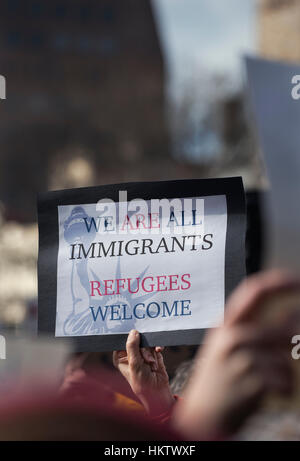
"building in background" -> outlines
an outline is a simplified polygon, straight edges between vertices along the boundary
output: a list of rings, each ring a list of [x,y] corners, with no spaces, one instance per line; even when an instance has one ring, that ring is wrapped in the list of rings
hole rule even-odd
[[[157,175],[161,177],[168,169],[158,168],[158,161],[163,165],[170,162],[167,130],[164,115],[164,64],[151,7],[150,0],[25,0],[3,0],[1,4],[0,25],[0,71],[7,79],[7,100],[1,105],[0,118],[0,198],[4,203],[8,217],[21,221],[35,220],[36,192],[43,190],[143,179],[154,179]]]
[[[300,61],[300,0],[258,0],[258,27],[259,49],[261,55],[266,58],[295,62]]]
[[[2,0],[0,7],[0,73],[7,78],[7,100],[1,101],[0,114],[0,222],[0,248],[2,255],[0,269],[0,323],[19,324],[24,321],[33,325],[37,292],[36,267],[38,237],[36,225],[36,196],[39,191],[121,182],[196,177],[205,176],[203,167],[176,160],[171,156],[165,110],[165,67],[150,0]]]

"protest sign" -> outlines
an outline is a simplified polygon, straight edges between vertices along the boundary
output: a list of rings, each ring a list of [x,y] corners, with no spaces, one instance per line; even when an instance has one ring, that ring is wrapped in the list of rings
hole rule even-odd
[[[245,208],[243,187],[241,178],[218,179],[169,181],[165,182],[131,183],[51,192],[40,195],[38,207],[40,240],[39,253],[39,331],[49,333],[56,337],[71,337],[76,339],[78,350],[101,350],[124,349],[128,332],[134,328],[141,332],[143,345],[164,345],[199,344],[205,330],[219,325],[223,322],[225,298],[239,282],[245,273],[244,241],[245,237]]]
[[[260,142],[271,186],[271,190],[265,205],[264,216],[266,255],[265,262],[268,267],[283,267],[300,272],[300,215],[298,211],[300,192],[300,158],[299,154],[300,146],[300,101],[297,95],[297,86],[295,77],[300,77],[300,66],[287,64],[256,58],[248,57],[246,61],[249,95]]]
[[[247,58],[246,61],[249,95],[252,109],[271,187],[265,203],[264,218],[264,237],[266,249],[265,262],[266,267],[286,268],[295,273],[300,273],[300,215],[298,210],[300,193],[300,128],[300,96],[299,92],[300,66],[265,60],[257,58]],[[261,320],[278,327],[285,313],[298,311],[300,300],[298,295],[289,294],[278,298],[275,302],[266,303]],[[292,399],[287,400],[272,396],[267,403],[270,407],[290,406],[294,409],[300,406],[300,397],[299,386],[297,383]],[[298,360],[294,360],[295,375],[299,384],[300,376]],[[298,334],[299,326],[295,320],[295,335]],[[293,338],[291,338],[290,348],[292,357]]]

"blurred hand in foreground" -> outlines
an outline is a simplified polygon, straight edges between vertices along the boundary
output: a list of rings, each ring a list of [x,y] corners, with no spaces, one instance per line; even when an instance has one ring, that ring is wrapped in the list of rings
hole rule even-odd
[[[164,364],[161,347],[149,348],[140,348],[140,336],[137,330],[130,330],[126,344],[126,351],[113,351],[113,360],[114,366],[118,369],[128,382],[133,391],[143,404],[147,412],[151,414],[156,415],[169,411],[172,407],[174,400],[169,385],[169,378]]]
[[[296,333],[299,326],[300,281],[281,271],[271,271],[266,273],[250,277],[237,288],[227,303],[224,326],[210,332],[196,359],[194,372],[183,395],[183,400],[176,405],[172,420],[176,429],[190,439],[218,439],[232,435],[257,408],[268,393],[276,393],[282,395],[290,395],[293,390],[293,372],[290,343],[292,335]],[[264,318],[266,310],[272,309],[282,299],[281,311],[285,313],[278,322],[270,314],[267,322]],[[298,311],[284,311],[288,295],[298,299]]]

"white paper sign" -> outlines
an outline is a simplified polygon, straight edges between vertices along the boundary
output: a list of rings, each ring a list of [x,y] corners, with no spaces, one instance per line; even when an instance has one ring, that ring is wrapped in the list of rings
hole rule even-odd
[[[171,213],[148,213],[149,201],[138,203],[140,212],[122,215],[121,211],[128,203],[105,203],[101,209],[98,204],[68,205],[58,206],[59,236],[59,247],[57,265],[57,305],[55,336],[84,336],[128,333],[133,327],[141,332],[150,332],[207,328],[217,326],[223,321],[224,309],[225,248],[227,225],[227,204],[225,195],[190,198],[193,204],[197,200],[197,214],[194,207],[177,212],[175,207]]]

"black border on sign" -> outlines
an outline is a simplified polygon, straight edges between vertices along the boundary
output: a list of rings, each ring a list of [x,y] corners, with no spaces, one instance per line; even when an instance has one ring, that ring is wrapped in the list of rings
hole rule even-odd
[[[39,194],[38,201],[39,243],[38,274],[38,332],[55,337],[56,306],[57,290],[57,261],[59,241],[58,228],[58,206],[96,203],[101,198],[109,198],[115,201],[119,201],[119,190],[126,190],[128,201],[138,197],[145,200],[167,198],[200,197],[214,195],[226,195],[227,205],[227,227],[225,257],[225,299],[245,276],[245,235],[246,229],[245,198],[242,177],[232,178],[179,180],[151,182],[135,182],[50,192]],[[141,334],[141,346],[153,346],[192,345],[202,343],[206,329],[192,329],[173,331],[151,332]],[[118,349],[125,349],[127,334],[115,334],[117,335],[89,336],[71,337],[77,351],[106,351]]]

